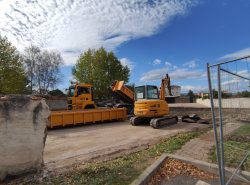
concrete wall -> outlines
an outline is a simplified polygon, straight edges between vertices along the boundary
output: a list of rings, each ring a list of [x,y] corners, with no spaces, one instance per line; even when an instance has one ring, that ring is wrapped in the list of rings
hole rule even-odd
[[[66,98],[62,99],[62,98],[60,99],[47,99],[46,102],[49,107],[50,110],[64,110],[68,108],[67,106],[67,102]]]
[[[250,98],[232,98],[230,99],[223,99],[222,102],[222,107],[225,108],[250,108]],[[197,98],[196,102],[203,105],[210,107],[210,99],[204,99],[206,100],[198,99]],[[214,103],[215,107],[218,107],[218,99],[214,99]]]
[[[2,180],[8,175],[17,175],[28,172],[40,169],[43,162],[43,151],[46,138],[46,128],[48,117],[50,113],[48,107],[46,103],[43,99],[35,97],[23,96],[9,96],[7,97],[0,97],[0,180]]]

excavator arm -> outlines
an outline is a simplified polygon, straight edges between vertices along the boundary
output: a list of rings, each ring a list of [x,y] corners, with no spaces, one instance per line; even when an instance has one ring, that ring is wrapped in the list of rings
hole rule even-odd
[[[170,78],[168,74],[166,74],[166,75],[162,80],[160,90],[160,98],[161,100],[165,100],[166,88],[166,86],[169,92],[169,95],[172,96],[170,82]]]

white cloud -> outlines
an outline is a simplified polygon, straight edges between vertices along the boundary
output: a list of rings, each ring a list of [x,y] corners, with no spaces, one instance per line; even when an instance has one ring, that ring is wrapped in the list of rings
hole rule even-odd
[[[130,70],[131,71],[134,69],[135,65],[132,61],[126,58],[121,58],[120,60],[122,65],[125,66],[127,66]]]
[[[177,68],[177,69],[169,73],[170,77],[175,80],[190,79],[195,79],[202,78],[204,74],[204,72],[200,70],[190,70],[182,68]]]
[[[195,68],[197,65],[195,60],[192,60],[183,64],[184,67],[193,68]]]
[[[167,61],[166,60],[165,65],[169,67],[173,65],[169,62]]]
[[[38,0],[34,1],[26,0],[21,1],[15,0],[2,0],[0,3],[0,33],[7,36],[11,42],[21,50],[26,46],[33,44],[38,45],[44,48],[60,50],[65,58],[65,63],[68,65],[74,64],[77,57],[81,52],[89,48],[98,48],[102,46],[111,51],[121,44],[132,39],[150,36],[157,33],[164,24],[165,27],[173,17],[177,15],[184,15],[190,7],[195,5],[198,1],[186,0],[169,0],[165,1],[159,0],[152,1],[146,0],[121,0],[117,1],[111,0],[80,0],[76,1],[70,0],[63,0],[59,1],[55,0]]]
[[[165,68],[167,67],[163,68],[162,68],[149,71],[141,75],[140,81],[150,82],[151,81],[157,81],[161,79],[168,73],[171,79],[174,80],[191,79],[199,79],[204,77],[204,72],[199,70],[190,70],[183,68],[178,68],[173,70],[169,70],[169,68]]]
[[[227,74],[223,80],[222,78],[222,83],[220,84],[224,87],[222,88],[232,88],[232,87],[236,89],[240,89],[244,87],[246,88],[248,87],[250,83],[249,80],[244,79],[236,76],[230,75],[232,74]],[[250,77],[249,71],[247,70],[239,70],[241,71],[236,72],[238,71],[232,71],[235,73],[243,77],[248,78]],[[228,86],[233,86],[231,87]]]
[[[162,79],[164,77],[168,70],[168,68],[160,68],[162,69],[157,69],[149,71],[143,74],[141,78],[140,77],[140,81],[144,81],[147,82],[152,81],[156,81]]]
[[[227,88],[224,86],[231,85],[237,85],[237,83],[238,83],[242,80],[235,78],[230,80],[224,81],[220,84],[225,87],[223,88]]]
[[[250,56],[250,47],[237,51],[236,52],[225,55],[219,58],[219,60],[229,60],[238,58],[248,56]],[[250,58],[247,60],[250,61]]]
[[[160,65],[161,64],[161,60],[160,59],[156,59],[153,61],[153,65]]]
[[[250,71],[246,70],[242,70],[237,72],[236,70],[235,73],[241,76],[246,78],[250,78]]]

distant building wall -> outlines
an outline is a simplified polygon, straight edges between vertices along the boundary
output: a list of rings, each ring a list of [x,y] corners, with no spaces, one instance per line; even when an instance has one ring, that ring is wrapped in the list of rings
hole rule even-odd
[[[48,117],[50,113],[47,105],[45,101],[41,98],[25,96],[9,96],[7,97],[0,97],[0,181],[4,179],[8,175],[17,175],[31,171],[38,170],[40,169],[43,162],[43,151],[46,138],[46,128]]]
[[[229,99],[223,99],[222,102],[222,107],[225,108],[250,108],[250,98],[231,98]],[[203,99],[197,99],[196,102],[203,105],[210,107],[210,99],[206,99],[202,100]],[[217,107],[218,107],[218,99],[214,99],[214,106]]]
[[[176,85],[172,85],[171,87],[171,91],[173,96],[179,97],[181,92],[181,87]],[[170,96],[167,87],[166,89],[166,96]]]
[[[196,99],[195,101],[195,97],[185,96],[182,96],[178,97],[167,97],[165,98],[168,104],[169,103],[195,103]]]

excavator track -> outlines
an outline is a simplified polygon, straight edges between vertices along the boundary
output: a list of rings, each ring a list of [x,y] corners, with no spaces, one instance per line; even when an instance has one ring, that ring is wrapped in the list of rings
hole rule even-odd
[[[151,119],[150,124],[150,126],[156,129],[160,128],[161,127],[174,124],[178,123],[178,117],[176,116],[163,116],[165,117],[155,118]]]
[[[130,124],[134,126],[148,123],[150,122],[150,118],[136,117],[131,117],[130,120]]]

